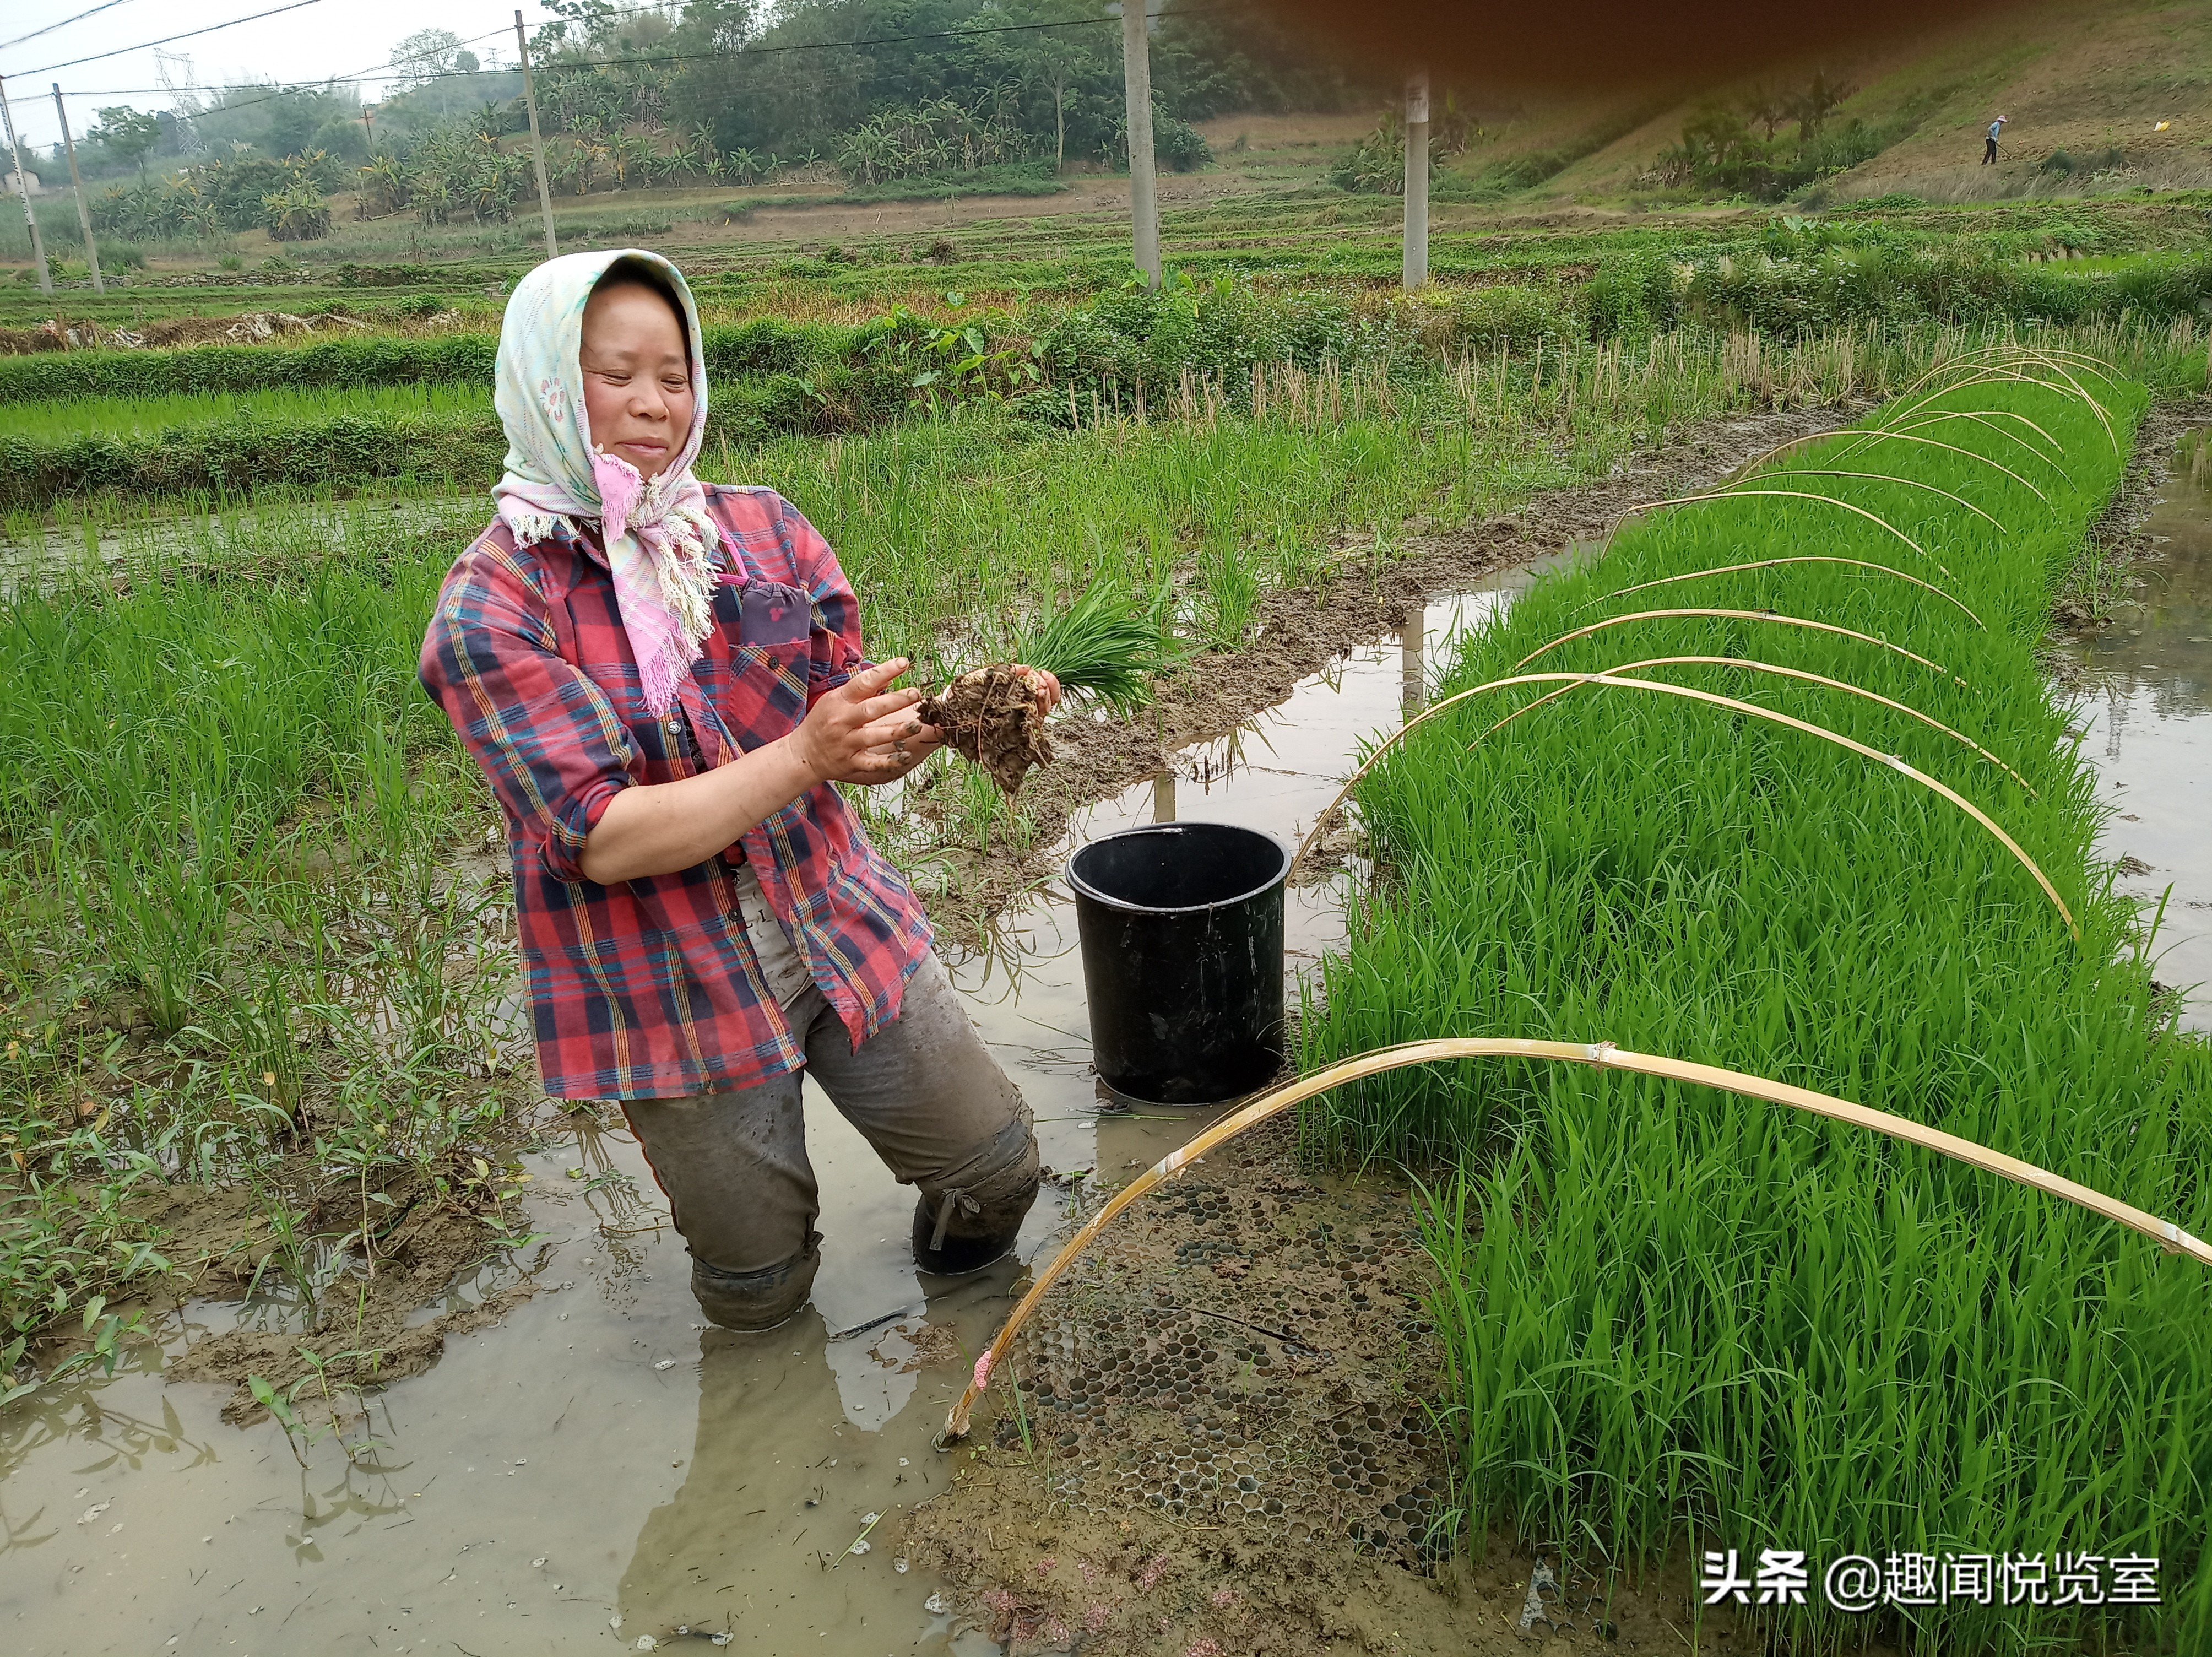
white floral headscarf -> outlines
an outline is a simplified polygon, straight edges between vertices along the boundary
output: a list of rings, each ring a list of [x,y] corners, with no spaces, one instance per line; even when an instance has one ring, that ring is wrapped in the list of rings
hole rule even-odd
[[[690,291],[677,266],[649,250],[630,249],[565,255],[542,263],[520,281],[506,308],[496,361],[495,403],[508,442],[505,474],[493,491],[500,515],[522,545],[544,539],[559,526],[598,520],[623,621],[640,670],[644,699],[654,715],[665,714],[711,626],[717,529],[708,514],[704,490],[690,472],[702,440],[708,401],[698,316]],[[580,357],[584,309],[595,287],[611,267],[623,264],[644,265],[666,282],[679,300],[686,327],[695,400],[691,427],[670,465],[649,481],[627,461],[594,448],[587,427]]]

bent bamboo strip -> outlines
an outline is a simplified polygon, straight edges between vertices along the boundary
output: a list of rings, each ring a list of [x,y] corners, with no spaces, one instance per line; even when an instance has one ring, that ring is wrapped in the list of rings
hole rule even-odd
[[[1895,441],[1933,446],[1962,457],[1990,466],[2021,484],[2048,506],[2050,499],[2044,491],[2025,477],[1989,457],[1963,447],[1903,431],[1869,428],[1863,434],[1869,442],[1853,445],[1854,448],[1871,447],[1880,441]]]
[[[1809,491],[1736,488],[1638,504],[1625,512],[1622,519],[1659,509],[1716,501],[1766,496],[1806,500],[1839,507],[1873,522],[1942,570],[1942,566],[1919,544],[1874,512],[1840,498]]]
[[[1847,637],[1878,646],[1947,676],[1949,671],[1942,665],[1879,637],[1835,624],[1784,614],[1770,610],[1756,612],[1715,607],[1686,607],[1633,612],[1603,619],[1553,639],[1513,666],[1516,672],[1558,647],[1613,626],[1641,619],[1696,617],[1749,620],[1796,626]],[[1435,705],[1437,710],[1449,704],[1455,698]],[[1964,688],[1966,681],[1954,679]]]
[[[2080,930],[2070,911],[2045,873],[2015,841],[1981,809],[1942,783],[1910,765],[1899,756],[1883,753],[1839,733],[1753,704],[1662,681],[1616,678],[1605,673],[1547,673],[1510,676],[1461,692],[1406,725],[1378,747],[1319,815],[1291,859],[1290,871],[1294,873],[1323,825],[1384,752],[1429,714],[1474,695],[1527,684],[1591,684],[1643,690],[1701,702],[1764,719],[1816,736],[1886,765],[1935,792],[1964,811],[2001,843],[2033,876],[2065,921],[2075,942],[2080,941]]]
[[[1705,617],[1765,622],[1833,634],[1883,648],[1942,675],[1949,671],[1938,663],[1878,637],[1834,624],[1773,612],[1714,608],[1683,608],[1637,612],[1606,619],[1555,639],[1514,666],[1516,673],[1554,648],[1615,625],[1641,619],[1685,617]],[[1419,725],[1463,702],[1495,686],[1485,684],[1451,695],[1431,704],[1378,744],[1317,817],[1295,853],[1290,869],[1293,873],[1329,820],[1365,776],[1393,746]],[[1967,688],[1965,679],[1952,676],[1960,688]]]
[[[1917,709],[1849,683],[1802,669],[1740,657],[1688,655],[1645,659],[1600,670],[1604,676],[1617,676],[1644,668],[1673,665],[1710,665],[1747,669],[1796,679],[1840,691],[1899,712],[1958,741],[2009,775],[2033,798],[2040,798],[2037,792],[2016,770],[1966,735]],[[1501,719],[1474,740],[1479,743],[1522,716],[1571,692],[1577,685],[1569,684],[1534,700]]]
[[[2123,453],[2111,417],[2100,401],[2054,356],[2039,353],[2030,360],[2049,367],[2068,382],[2081,399],[2087,403],[2104,429],[2114,457],[2120,458]],[[2100,376],[2109,381],[2109,373]]]
[[[946,1450],[968,1435],[972,1411],[999,1359],[1057,1280],[1121,1213],[1152,1190],[1220,1145],[1297,1104],[1350,1081],[1417,1064],[1487,1057],[1553,1060],[1660,1077],[1755,1098],[1897,1138],[2075,1204],[2149,1238],[2169,1253],[2182,1253],[2212,1267],[2212,1245],[2141,1209],[1992,1148],[1917,1122],[1821,1093],[1717,1066],[1619,1049],[1607,1041],[1589,1044],[1498,1038],[1448,1038],[1403,1044],[1361,1054],[1272,1089],[1200,1134],[1118,1191],[1068,1241],[1037,1276],[975,1363],[971,1381],[951,1410],[936,1447]]]
[[[2001,533],[2009,533],[2008,527],[1992,515],[1956,493],[1919,480],[1888,474],[1824,468],[1790,468],[1765,475],[1775,482],[1809,477],[1831,477],[1881,482],[1911,488],[1917,488],[1943,496],[1994,525]],[[1721,492],[1748,492],[1731,490]]]
[[[2066,922],[2075,941],[2081,941],[2078,923],[2047,876],[2019,844],[1981,809],[1942,783],[1910,765],[1899,756],[1887,754],[1834,731],[1753,704],[1691,687],[1653,680],[1615,678],[1601,673],[1572,675],[1540,674],[1495,682],[1493,689],[1519,682],[1555,681],[1568,676],[1596,685],[1631,687],[1693,700],[1759,717],[1820,738],[1887,766],[1933,790],[1970,815],[1999,841],[2033,877]]]
[[[1906,405],[1902,397],[1892,406],[1891,420],[1909,417],[1934,406],[1935,399],[1978,385],[2004,383],[2036,386],[2061,396],[2071,395],[2087,404],[2110,432],[2109,422],[2099,401],[2056,361],[2039,361],[2038,365],[2049,367],[2068,381],[2065,386],[2054,385],[2051,381],[2019,370],[2025,356],[2010,362],[1986,362],[1960,378],[1928,392],[1917,404]],[[2109,369],[2100,364],[2103,377],[2109,378]]]
[[[2063,445],[2038,423],[2014,411],[2000,409],[1954,410],[1931,407],[1917,413],[1910,423],[1869,429],[1868,436],[1914,432],[1953,420],[1965,420],[1981,424],[2014,442],[2069,478],[2058,458],[2064,454]],[[2035,433],[2055,452],[2048,454],[2013,429],[1996,423],[2001,420],[2011,420]]]
[[[1917,577],[1877,563],[1832,555],[1793,555],[1678,574],[1626,587],[1589,601],[1579,608],[1585,609],[1627,594],[1688,580],[1809,562],[1833,563],[1873,570],[1924,588],[1958,607],[1983,631],[1987,631],[1986,624],[1975,611],[1951,594]]]
[[[1883,439],[1927,444],[1995,468],[2027,489],[2048,506],[2048,496],[2031,481],[1991,458],[1966,448],[1882,427],[1840,428],[1806,434],[1779,444],[1739,466],[1723,480],[1732,484],[1758,474],[1760,467],[1790,450],[1813,442],[1852,439],[1839,453],[1847,457]],[[1814,475],[1804,472],[1783,472],[1772,476]],[[1896,482],[1885,474],[1869,474]]]

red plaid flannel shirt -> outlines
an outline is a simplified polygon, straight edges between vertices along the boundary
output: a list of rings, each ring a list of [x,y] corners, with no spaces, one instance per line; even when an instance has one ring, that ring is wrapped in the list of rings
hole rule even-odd
[[[819,986],[858,1044],[896,1014],[905,983],[929,950],[933,934],[906,882],[874,848],[834,785],[822,784],[769,818],[726,850],[684,872],[602,886],[586,880],[578,863],[587,836],[618,789],[690,776],[792,732],[813,701],[865,666],[857,600],[829,545],[794,508],[770,490],[708,486],[709,509],[723,534],[714,625],[669,718],[648,714],[604,554],[593,536],[563,533],[523,549],[497,521],[460,556],[447,576],[424,643],[419,674],[491,782],[506,819],[541,1074],[547,1093],[575,1099],[669,1097],[746,1086],[801,1067],[805,1057],[763,977],[732,890],[729,866],[747,859]],[[764,629],[797,642],[747,644],[744,589],[779,583],[811,608],[811,628]]]

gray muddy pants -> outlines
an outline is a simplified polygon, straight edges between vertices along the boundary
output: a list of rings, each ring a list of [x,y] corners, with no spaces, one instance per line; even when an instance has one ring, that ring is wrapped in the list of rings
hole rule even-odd
[[[818,1189],[805,1144],[801,1081],[810,1074],[901,1182],[919,1186],[914,1248],[923,1270],[954,1273],[985,1265],[1010,1249],[1039,1186],[1039,1158],[1028,1108],[977,1033],[933,953],[906,984],[900,1014],[854,1051],[844,1023],[811,984],[785,1009],[806,1056],[805,1068],[748,1087],[673,1099],[625,1100],[623,1106],[693,1257],[693,1288],[709,1320],[726,1327],[763,1330],[782,1321],[805,1303],[818,1266]]]

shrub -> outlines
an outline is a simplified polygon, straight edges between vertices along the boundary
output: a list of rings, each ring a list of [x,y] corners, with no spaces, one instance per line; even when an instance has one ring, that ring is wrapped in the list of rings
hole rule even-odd
[[[263,197],[263,224],[274,241],[300,241],[322,239],[331,234],[331,220],[328,203],[312,181],[302,176],[283,190]]]

